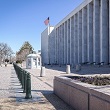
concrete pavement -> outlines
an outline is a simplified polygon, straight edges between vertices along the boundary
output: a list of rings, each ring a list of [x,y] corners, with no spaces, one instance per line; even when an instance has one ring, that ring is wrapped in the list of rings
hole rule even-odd
[[[19,110],[23,109],[32,110],[73,110],[73,109],[59,98],[53,93],[53,81],[54,75],[53,77],[54,72],[52,72],[52,75],[49,69],[46,69],[47,74],[46,75],[45,77],[40,77],[40,69],[35,69],[29,70],[28,68],[27,72],[28,70],[31,74],[32,97],[34,98],[27,100],[28,99],[24,99],[25,95],[25,93],[22,93],[21,85],[20,84],[17,78],[16,74],[12,65],[8,65],[7,67],[0,67],[0,101],[0,110]],[[56,71],[56,74],[57,72],[59,76],[60,75],[59,72]]]
[[[26,96],[25,95],[25,93],[22,93],[23,89],[22,91],[21,86],[17,78],[13,65],[9,65],[6,67],[0,67],[0,110],[24,110],[22,109],[31,110],[73,110],[71,107],[64,102],[58,97],[53,93],[53,82],[54,76],[59,76],[63,75],[63,76],[67,75],[66,72],[66,66],[62,66],[60,67],[57,65],[55,65],[51,67],[50,65],[46,66],[46,74],[44,77],[40,77],[40,69],[26,69],[24,65],[23,69],[24,69],[31,73],[31,77],[32,95],[33,98],[28,100],[23,98]],[[95,75],[99,74],[110,75],[110,67],[108,66],[103,66],[98,68],[97,66],[83,65],[81,71],[76,72],[75,68],[71,68],[71,72],[73,76],[73,74],[79,75],[77,74],[83,75],[87,74],[88,75]]]

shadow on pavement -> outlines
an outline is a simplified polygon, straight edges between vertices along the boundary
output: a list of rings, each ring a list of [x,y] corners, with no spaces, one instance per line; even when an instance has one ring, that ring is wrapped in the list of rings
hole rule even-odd
[[[58,97],[52,92],[43,92],[43,94],[48,101],[54,106],[56,110],[73,110],[73,108],[72,108],[62,100]]]
[[[55,110],[73,110],[73,108],[72,108],[61,99],[52,92],[54,91],[42,90],[32,90],[32,92],[38,93],[42,93],[42,94],[46,99],[47,100],[54,106]],[[36,100],[43,101],[42,98],[43,100],[43,97],[39,97],[39,95],[37,99],[37,97],[33,97],[33,100],[38,99]],[[47,102],[46,100],[45,103]]]
[[[51,65],[53,66],[49,65],[45,65],[45,68],[49,69],[54,70],[65,72],[66,70],[66,66],[64,65],[61,66],[57,65]]]
[[[108,65],[104,65],[99,67],[98,65],[83,65],[82,64],[81,69],[80,71],[76,71],[76,70],[75,66],[73,69],[71,66],[71,73],[76,74],[82,75],[86,75],[99,74],[110,74],[110,67]],[[66,73],[66,67],[67,66],[63,65],[61,67],[58,65],[51,65],[53,66],[49,65],[45,65],[45,68],[53,70],[61,71]]]

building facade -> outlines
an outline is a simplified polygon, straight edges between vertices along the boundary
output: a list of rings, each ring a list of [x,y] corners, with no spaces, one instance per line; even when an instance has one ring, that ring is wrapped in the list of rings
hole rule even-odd
[[[49,57],[49,35],[52,31],[54,28],[55,27],[49,26],[41,33],[41,55],[42,61],[42,65],[47,64],[51,63],[50,62]]]
[[[101,64],[99,63],[109,64],[110,62],[110,0],[86,0],[68,15],[55,26],[53,30],[48,36],[48,51],[50,64],[73,64],[73,65],[85,63],[92,63]]]

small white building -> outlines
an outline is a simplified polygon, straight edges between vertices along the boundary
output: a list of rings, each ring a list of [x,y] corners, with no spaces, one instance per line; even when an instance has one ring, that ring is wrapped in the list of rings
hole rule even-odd
[[[26,68],[28,69],[37,68],[41,68],[41,56],[38,54],[30,54],[27,56],[26,63]]]

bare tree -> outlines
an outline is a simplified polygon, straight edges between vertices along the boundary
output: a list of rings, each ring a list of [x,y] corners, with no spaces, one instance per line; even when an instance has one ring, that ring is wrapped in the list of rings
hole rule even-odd
[[[13,54],[12,48],[11,50],[11,46],[10,48],[6,43],[0,43],[0,66],[1,64],[1,63],[5,61],[5,59],[9,59],[7,58]]]

